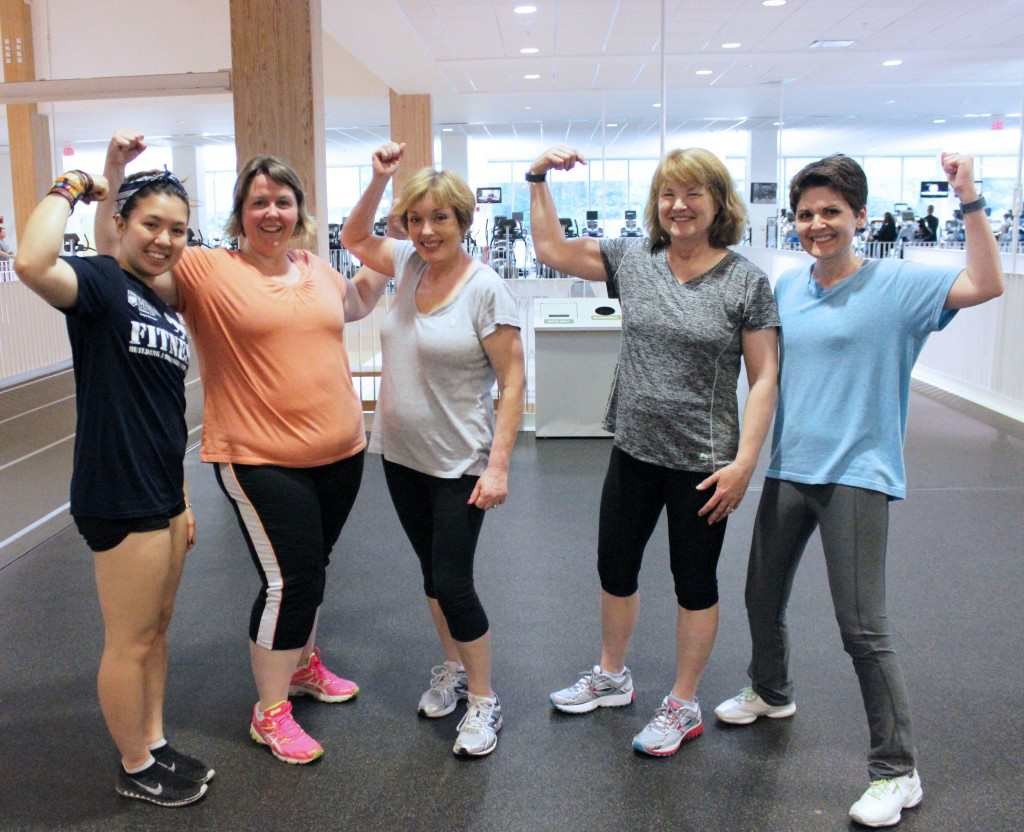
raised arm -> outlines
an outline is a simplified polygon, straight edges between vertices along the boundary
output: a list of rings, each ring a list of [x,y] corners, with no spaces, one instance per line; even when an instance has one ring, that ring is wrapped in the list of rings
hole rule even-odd
[[[14,266],[20,281],[56,308],[67,309],[75,305],[78,294],[78,281],[74,269],[60,258],[63,246],[63,237],[67,221],[77,201],[103,200],[107,194],[107,184],[101,176],[93,178],[81,171],[70,171],[57,178],[54,186],[33,211],[22,235]]]
[[[387,237],[381,238],[373,235],[372,228],[375,214],[388,182],[399,166],[405,145],[389,142],[374,151],[372,158],[373,176],[370,183],[348,217],[342,231],[342,245],[366,265],[375,271],[388,276],[394,276],[393,242]]]
[[[963,216],[965,236],[966,268],[957,278],[950,289],[945,302],[945,309],[961,309],[977,305],[1000,296],[1004,290],[1003,270],[997,243],[984,210],[975,210]],[[974,182],[973,157],[943,153],[942,158],[943,169],[961,204],[968,204],[979,198]]]
[[[739,446],[735,460],[714,473],[697,486],[698,490],[705,490],[714,485],[715,489],[707,503],[698,512],[699,516],[707,516],[709,525],[718,522],[734,510],[744,497],[754,470],[775,409],[777,394],[779,362],[778,357],[778,329],[771,327],[763,329],[745,329],[742,333],[742,350],[748,378],[749,390],[744,410]]]
[[[481,343],[496,373],[500,399],[496,417],[495,433],[487,467],[478,480],[467,502],[482,509],[492,508],[503,503],[508,496],[508,475],[511,453],[516,440],[524,406],[525,376],[524,354],[519,328],[507,325],[500,325]]]
[[[563,273],[595,281],[607,281],[608,277],[598,241],[592,238],[566,239],[560,223],[555,205],[546,181],[530,183],[531,208],[530,225],[533,244],[537,257],[542,263]],[[577,163],[586,165],[585,158],[576,150],[563,146],[555,146],[542,153],[530,167],[530,176],[541,176],[552,170],[571,170]]]
[[[385,289],[389,276],[363,266],[357,272],[352,279],[347,281],[349,287],[344,299],[345,319],[347,323],[364,318],[373,311]]]
[[[143,152],[146,148],[143,135],[132,131],[119,131],[113,135],[108,147],[104,168],[104,174],[112,197],[100,203],[97,209],[94,222],[94,233],[96,250],[100,254],[106,254],[117,258],[119,254],[119,240],[114,219],[117,208],[117,193],[124,179],[126,166]]]

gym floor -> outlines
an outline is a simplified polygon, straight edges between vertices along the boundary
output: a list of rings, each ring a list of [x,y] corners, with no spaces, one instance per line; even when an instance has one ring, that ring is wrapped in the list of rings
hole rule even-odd
[[[358,502],[334,553],[318,638],[329,666],[358,681],[363,690],[354,702],[330,706],[299,699],[295,715],[328,750],[321,762],[305,767],[284,766],[248,739],[247,726],[254,695],[247,659],[246,623],[257,580],[231,513],[209,470],[191,453],[186,464],[199,524],[199,543],[190,556],[175,615],[166,717],[171,741],[213,765],[218,772],[203,802],[180,810],[163,809],[118,797],[112,788],[118,761],[96,704],[95,676],[103,634],[92,576],[91,554],[71,526],[0,571],[0,828],[24,830],[274,830],[298,828],[392,830],[744,830],[853,830],[845,812],[866,786],[867,732],[855,676],[834,622],[818,537],[813,538],[796,581],[790,613],[797,716],[738,728],[716,724],[711,710],[745,684],[749,641],[742,599],[746,556],[761,477],[731,520],[719,572],[723,615],[718,643],[700,689],[707,731],[670,759],[642,759],[629,746],[672,682],[675,615],[663,521],[651,539],[641,580],[642,610],[630,660],[639,692],[635,706],[572,717],[551,711],[546,693],[570,683],[598,659],[599,636],[595,558],[598,499],[610,444],[607,440],[538,440],[524,433],[516,449],[509,502],[487,516],[478,553],[477,584],[493,626],[496,689],[502,699],[506,722],[495,754],[465,762],[450,754],[459,712],[436,722],[417,718],[416,703],[439,656],[422,595],[417,564],[389,503],[379,459],[369,456]],[[902,821],[906,832],[1017,832],[1024,822],[1021,752],[1021,597],[1024,592],[1024,431],[1009,422],[978,418],[915,392],[907,448],[911,492],[892,509],[888,577],[890,619],[910,689],[925,800]]]

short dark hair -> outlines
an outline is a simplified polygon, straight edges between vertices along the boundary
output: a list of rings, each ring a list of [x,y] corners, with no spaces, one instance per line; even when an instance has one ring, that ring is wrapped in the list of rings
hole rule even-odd
[[[816,187],[827,187],[839,193],[847,202],[855,214],[861,211],[866,205],[868,193],[867,179],[863,169],[855,160],[843,154],[834,154],[811,163],[802,168],[793,178],[790,184],[790,206],[794,212],[805,189]]]
[[[188,193],[176,179],[170,178],[158,178],[151,183],[140,188],[126,200],[119,213],[126,221],[139,201],[153,194],[165,194],[176,197],[182,200],[186,206],[187,214],[190,218],[190,207]],[[123,184],[129,184],[134,181],[159,175],[163,171],[155,170],[133,173],[124,179]]]

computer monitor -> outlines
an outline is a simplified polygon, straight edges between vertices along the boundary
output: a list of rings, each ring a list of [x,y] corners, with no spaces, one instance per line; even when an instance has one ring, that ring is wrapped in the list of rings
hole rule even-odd
[[[637,216],[637,211],[632,209],[627,209],[624,213],[624,218],[627,220],[636,220]]]
[[[901,222],[913,222],[915,219],[914,211],[909,209],[901,211]]]
[[[595,210],[588,210],[586,213],[586,220],[590,221],[592,220],[596,221],[599,217],[598,216],[599,212]]]
[[[476,189],[476,202],[479,204],[497,204],[502,202],[502,187],[482,187]]]
[[[516,222],[522,223],[524,219],[524,212],[518,212],[514,211],[511,216],[513,221]]]
[[[946,198],[949,194],[949,182],[944,180],[938,180],[936,181],[922,181],[920,188],[920,198]]]

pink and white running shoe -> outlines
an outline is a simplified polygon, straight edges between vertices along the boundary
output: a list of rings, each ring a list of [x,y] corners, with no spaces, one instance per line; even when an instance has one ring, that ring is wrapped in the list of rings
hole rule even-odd
[[[355,682],[336,675],[323,664],[320,657],[320,649],[316,647],[310,657],[307,665],[296,670],[291,679],[289,690],[289,696],[308,695],[322,702],[335,703],[348,701],[358,694],[359,688]]]
[[[255,706],[250,726],[250,735],[253,741],[268,746],[273,756],[287,764],[307,764],[319,758],[324,754],[324,750],[319,743],[305,732],[292,716],[292,704],[286,700],[264,711],[262,720],[259,717],[258,704]]]

